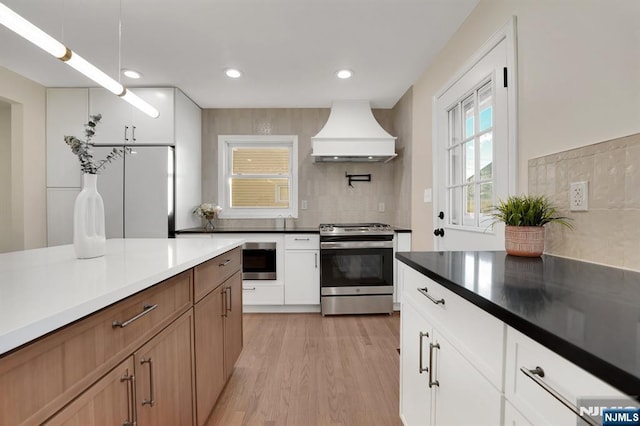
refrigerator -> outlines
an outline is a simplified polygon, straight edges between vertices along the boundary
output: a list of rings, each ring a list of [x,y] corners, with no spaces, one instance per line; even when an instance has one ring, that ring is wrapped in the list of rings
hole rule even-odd
[[[145,146],[131,146],[132,152],[114,160],[99,174],[97,188],[104,201],[106,238],[170,238],[175,236],[175,148],[170,146]],[[97,146],[93,148],[94,159],[103,159],[114,148],[107,146]]]

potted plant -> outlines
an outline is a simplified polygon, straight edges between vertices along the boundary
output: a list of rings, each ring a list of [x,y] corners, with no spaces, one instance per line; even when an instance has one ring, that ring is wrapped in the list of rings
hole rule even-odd
[[[501,221],[505,223],[505,248],[508,254],[516,256],[538,257],[544,252],[544,225],[555,222],[572,229],[570,218],[557,215],[556,209],[545,196],[519,195],[521,196],[511,196],[505,201],[500,200],[498,204],[494,207],[494,211],[491,215],[496,222]]]

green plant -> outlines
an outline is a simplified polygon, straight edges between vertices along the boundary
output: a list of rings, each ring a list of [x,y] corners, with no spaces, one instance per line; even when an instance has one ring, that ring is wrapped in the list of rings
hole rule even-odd
[[[548,223],[555,222],[572,229],[573,227],[568,217],[558,216],[556,209],[545,196],[539,196],[522,195],[518,196],[509,196],[506,201],[500,200],[496,206],[493,206],[494,212],[489,215],[494,218],[494,223],[501,221],[510,226],[542,226]]]
[[[91,148],[95,145],[91,142],[91,138],[95,135],[95,129],[102,117],[100,114],[90,116],[90,120],[85,125],[85,131],[86,141],[82,141],[74,136],[64,136],[65,141],[75,155],[77,155],[80,162],[82,173],[97,174],[100,170],[105,168],[107,163],[110,163],[117,158],[131,152],[131,147],[114,147],[108,155],[104,159],[97,162],[93,159],[93,154]]]

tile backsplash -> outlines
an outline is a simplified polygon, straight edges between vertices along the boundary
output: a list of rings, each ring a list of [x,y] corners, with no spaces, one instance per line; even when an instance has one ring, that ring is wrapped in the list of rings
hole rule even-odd
[[[530,194],[546,195],[558,208],[559,214],[573,218],[574,231],[555,224],[547,225],[545,248],[546,253],[636,270],[640,270],[640,134],[633,135],[529,160],[528,167],[528,189]],[[588,181],[588,212],[569,212],[569,187],[572,182]]]
[[[400,137],[396,144],[399,154],[398,158],[387,164],[375,163],[313,163],[311,156],[311,139],[324,125],[329,115],[329,108],[203,109],[203,125],[202,164],[203,176],[202,199],[208,201],[217,199],[217,139],[220,134],[298,134],[299,161],[298,166],[299,190],[298,199],[307,201],[308,209],[300,210],[298,219],[287,219],[287,227],[317,227],[319,223],[346,222],[382,222],[404,227],[409,225],[409,189],[405,182],[411,171],[402,164],[405,139],[410,136],[410,122],[405,118],[411,116],[410,94],[403,98],[401,111],[386,109],[374,109],[374,115],[381,125],[392,134],[398,133]],[[278,226],[278,220],[258,219],[231,220],[216,220],[216,226],[238,228]],[[345,174],[371,174],[371,182],[354,182],[352,187],[348,186]]]

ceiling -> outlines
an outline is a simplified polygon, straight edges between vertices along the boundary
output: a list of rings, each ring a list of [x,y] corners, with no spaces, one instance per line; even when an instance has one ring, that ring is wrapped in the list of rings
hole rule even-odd
[[[480,0],[3,0],[5,4],[126,86],[177,86],[203,108],[266,107],[329,107],[334,100],[367,99],[375,108],[391,108],[422,73]],[[95,84],[71,68],[0,25],[0,65],[48,87],[87,87]],[[132,68],[144,74],[140,80],[132,80],[119,76],[120,68]],[[239,68],[243,73],[243,78],[233,80],[223,75],[227,67]],[[350,80],[338,80],[334,73],[341,68],[353,69],[354,75]]]

